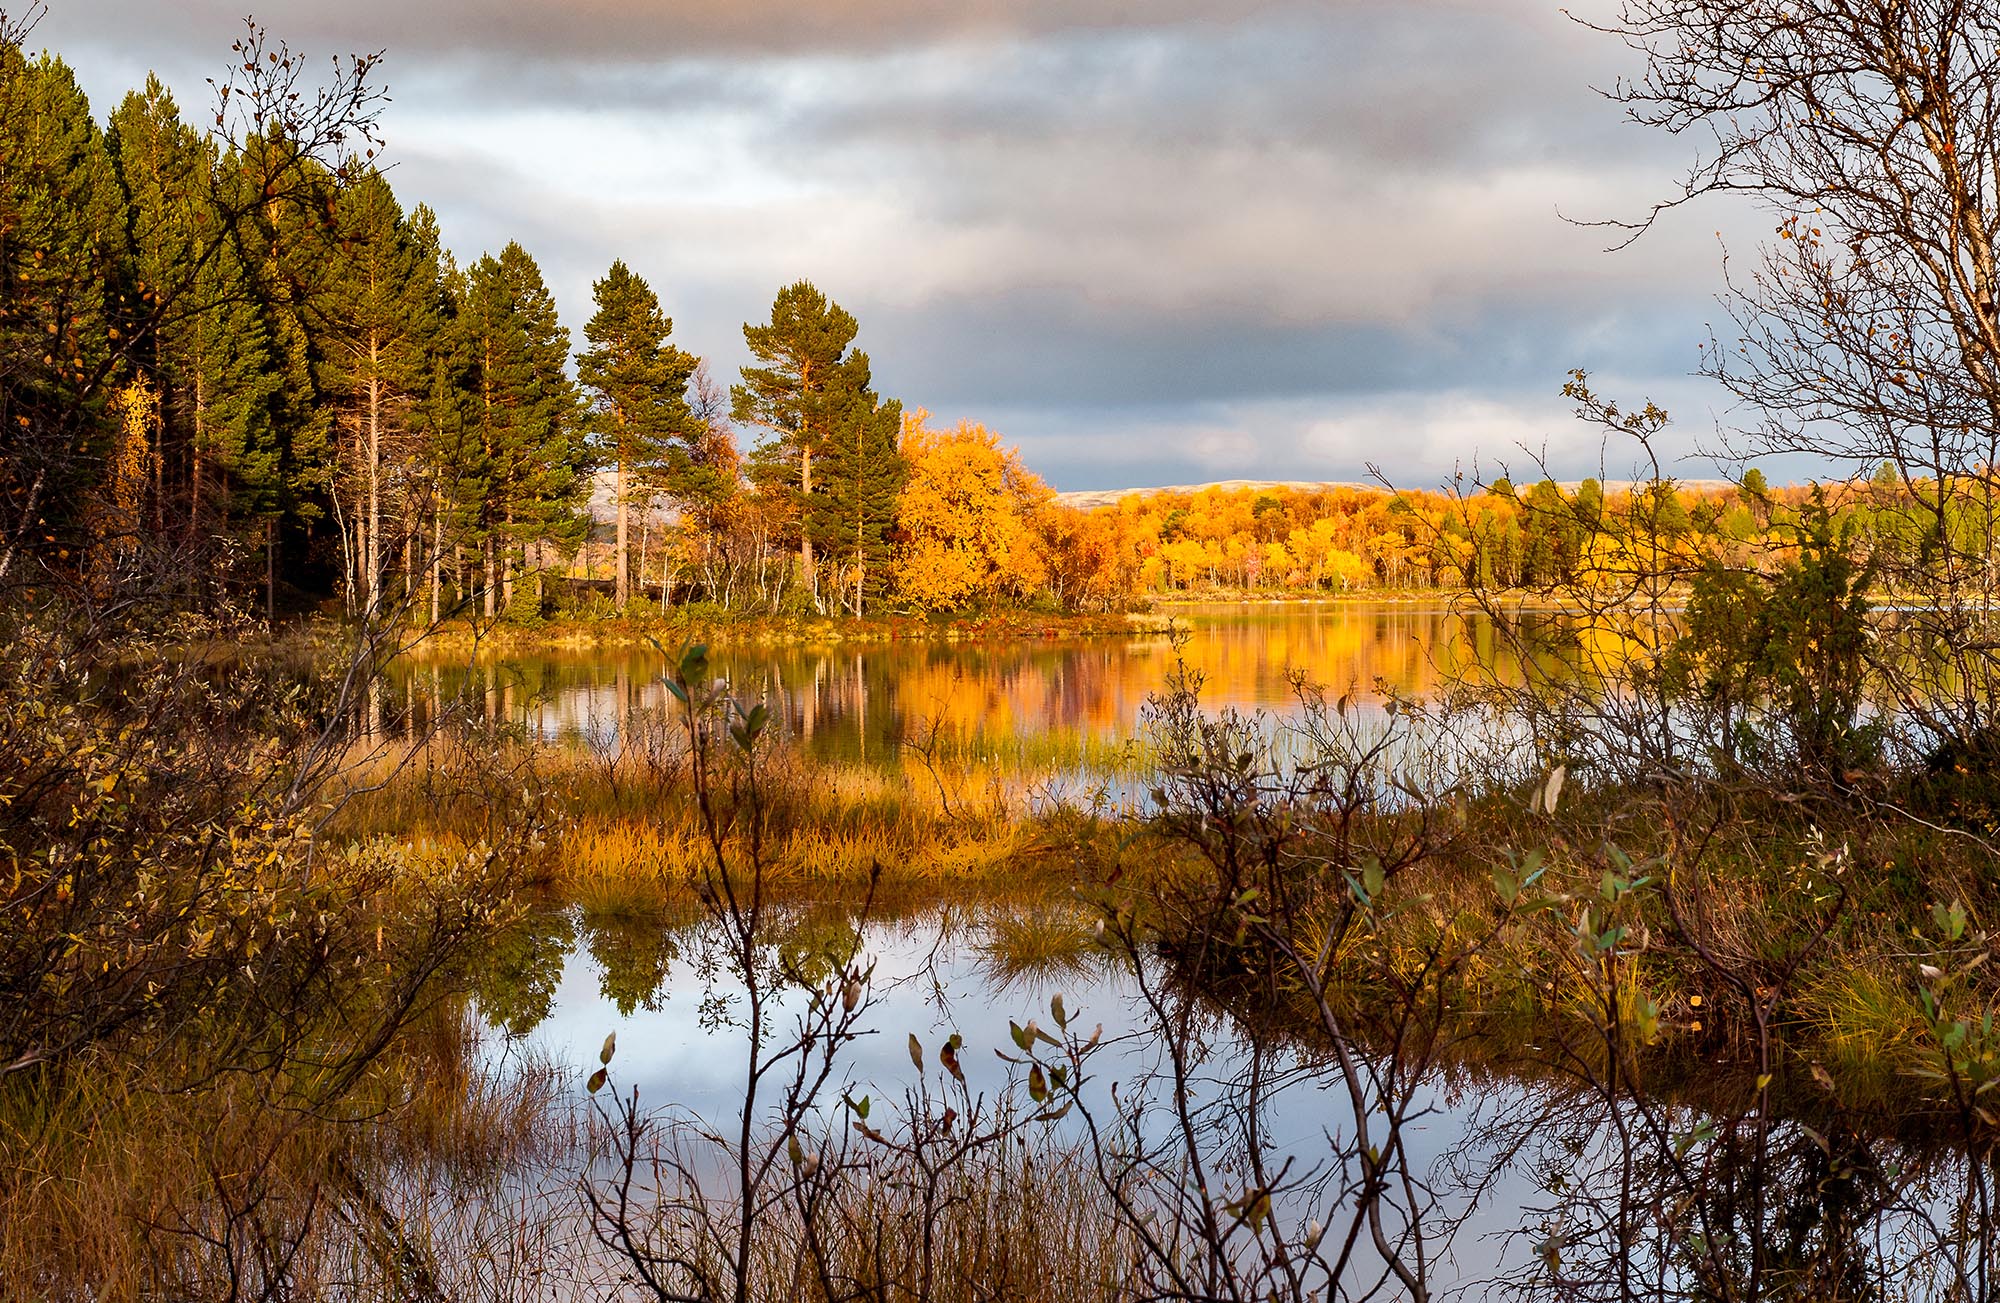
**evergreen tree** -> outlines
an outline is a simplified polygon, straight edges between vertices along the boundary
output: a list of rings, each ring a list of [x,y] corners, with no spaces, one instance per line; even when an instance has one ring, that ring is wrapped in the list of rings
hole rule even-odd
[[[437,268],[435,246],[407,223],[386,180],[375,170],[352,166],[357,180],[341,192],[337,213],[339,248],[325,291],[318,299],[323,384],[338,409],[353,457],[352,514],[352,591],[372,613],[382,605],[384,564],[391,551],[385,539],[385,496],[394,488],[407,486],[410,410],[432,382],[430,355],[436,330]],[[388,512],[401,520],[405,513],[392,501]]]
[[[13,43],[0,42],[0,532],[0,580],[10,573],[26,542],[64,537],[84,524],[82,509],[111,449],[103,402],[121,346],[110,297],[125,250],[123,201],[103,138],[69,67],[47,55],[32,61]],[[50,562],[81,549],[82,539],[70,539],[68,548],[49,550]]]
[[[428,313],[430,332],[424,354],[424,383],[409,415],[413,445],[409,513],[416,522],[429,526],[425,570],[429,596],[429,619],[435,624],[443,615],[443,576],[448,542],[455,552],[466,522],[476,517],[481,447],[473,415],[477,379],[463,313],[468,280],[442,245],[434,212],[420,204],[410,216],[410,235],[422,266],[431,274]]]
[[[857,617],[863,614],[866,600],[884,590],[891,576],[892,532],[899,498],[909,476],[899,448],[903,412],[899,401],[882,402],[866,387],[850,391],[825,447],[821,463],[822,491],[814,496],[808,516],[811,535],[829,559],[837,559],[842,571],[840,591]],[[866,375],[866,356],[856,353],[860,373]]]
[[[314,525],[324,516],[332,482],[332,436],[338,405],[320,384],[325,375],[315,300],[328,284],[338,252],[327,240],[336,189],[332,175],[280,138],[252,138],[238,154],[224,159],[225,180],[219,204],[248,217],[232,226],[269,335],[276,383],[272,396],[271,445],[224,452],[237,458],[229,498],[252,517],[263,539],[266,618],[274,618],[280,573],[302,583],[311,582],[305,571],[314,561],[308,550]],[[298,189],[258,199],[267,177],[295,173],[313,179]],[[325,196],[326,209],[315,208],[314,195]]]
[[[588,490],[588,456],[577,395],[565,369],[569,340],[537,265],[518,243],[509,243],[498,257],[484,256],[469,272],[463,316],[468,359],[474,381],[472,425],[478,439],[477,506],[471,526],[484,551],[485,612],[496,614],[496,601],[511,606],[517,566],[550,542],[573,546],[582,540],[588,521],[580,510]]]
[[[679,471],[682,476],[695,464],[687,442],[693,425],[685,391],[698,359],[666,342],[673,327],[648,284],[618,260],[593,287],[596,311],[584,331],[591,348],[578,357],[579,379],[595,396],[589,424],[603,459],[615,467],[616,551],[616,602],[622,607],[630,598],[629,496],[634,473],[653,486],[666,487]]]
[[[742,383],[732,390],[734,420],[761,427],[769,433],[753,452],[749,472],[761,491],[783,507],[797,539],[803,580],[817,589],[818,577],[814,557],[815,539],[827,532],[815,497],[815,459],[826,455],[834,430],[869,383],[867,357],[848,350],[859,328],[853,317],[803,280],[778,291],[768,325],[744,325],[745,341],[758,364],[742,368]]]
[[[158,428],[161,447],[156,525],[165,528],[169,516],[177,517],[186,541],[197,541],[250,515],[278,473],[278,440],[274,408],[282,378],[257,290],[217,204],[218,172],[214,150],[182,121],[173,98],[154,77],[143,90],[130,94],[113,115],[107,141],[127,200],[131,249],[128,332],[136,336],[160,397]]]

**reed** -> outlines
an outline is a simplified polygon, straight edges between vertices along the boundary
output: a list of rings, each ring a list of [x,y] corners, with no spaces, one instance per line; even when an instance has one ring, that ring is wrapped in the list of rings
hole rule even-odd
[[[567,899],[651,904],[700,884],[717,864],[685,767],[673,758],[555,746],[467,746],[442,737],[405,755],[359,754],[347,766],[349,789],[327,827],[333,838],[350,846],[391,839],[440,855],[478,844],[491,835],[496,793],[507,792],[517,806],[524,791],[550,811],[554,829],[547,858],[547,884]],[[793,750],[775,746],[760,758],[754,819],[740,794],[725,832],[724,861],[740,865],[756,837],[766,882],[789,888],[853,885],[874,880],[890,890],[940,884],[1058,883],[1074,871],[1077,846],[1112,827],[1110,816],[1061,802],[1032,799],[1021,783],[991,766],[933,764],[916,772],[812,761]]]
[[[459,1287],[503,1258],[506,1241],[537,1224],[494,1214],[507,1201],[558,1193],[534,1174],[561,1170],[574,1134],[565,1127],[562,1074],[536,1059],[488,1062],[475,1029],[454,1010],[443,1010],[401,1039],[378,1073],[332,1112],[308,1106],[290,1082],[226,1073],[197,1088],[164,1089],[159,1073],[142,1061],[104,1056],[67,1074],[21,1073],[0,1081],[0,1271],[10,1296],[120,1303],[162,1298],[227,1299],[267,1281],[287,1298],[408,1298],[473,1296]]]

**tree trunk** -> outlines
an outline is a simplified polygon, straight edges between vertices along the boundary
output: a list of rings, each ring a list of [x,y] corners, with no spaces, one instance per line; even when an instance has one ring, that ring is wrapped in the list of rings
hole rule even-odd
[[[441,618],[441,595],[443,562],[442,547],[442,511],[441,504],[434,507],[433,540],[429,559],[430,579],[430,624],[435,626]]]
[[[266,578],[266,616],[268,628],[275,629],[275,596],[276,574],[275,558],[277,546],[275,519],[267,517],[265,523]]]
[[[369,341],[367,477],[368,497],[364,562],[366,569],[366,609],[371,618],[378,612],[381,598],[380,487],[381,438],[380,433],[381,395],[379,337],[371,331]]]
[[[652,504],[649,499],[646,510],[642,515],[642,529],[641,552],[637,574],[639,593],[642,600],[644,579],[648,566],[650,542],[651,508]]]
[[[190,541],[199,534],[202,512],[205,435],[205,379],[197,372],[194,386],[193,441],[191,451],[190,488],[188,535]]]
[[[812,490],[811,459],[810,448],[801,448],[801,496],[799,524],[801,536],[800,560],[803,575],[817,604],[817,588],[810,528],[810,509],[809,500]]]
[[[503,610],[511,610],[513,602],[514,573],[515,569],[513,547],[511,540],[507,547],[503,549],[499,560],[501,588],[500,597]],[[511,504],[506,515],[506,522],[510,539],[514,522]]]
[[[616,521],[615,604],[622,609],[630,598],[629,535],[627,492],[627,467],[624,452],[621,446],[616,464],[615,477]]]

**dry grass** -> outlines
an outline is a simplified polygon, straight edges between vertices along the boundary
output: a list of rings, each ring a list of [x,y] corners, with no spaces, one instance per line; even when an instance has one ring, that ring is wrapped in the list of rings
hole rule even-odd
[[[1076,809],[1030,808],[1021,782],[984,765],[904,771],[809,762],[792,751],[769,747],[758,758],[756,798],[722,784],[723,858],[733,872],[748,871],[754,840],[766,883],[791,889],[864,884],[874,877],[889,891],[937,885],[1056,883],[1074,876],[1080,834],[1109,827],[1109,821]],[[386,757],[362,757],[349,767],[353,793],[330,826],[334,836],[356,843],[388,837],[447,853],[489,837],[498,794],[536,793],[557,814],[548,883],[566,898],[660,904],[716,871],[716,858],[682,762],[671,756],[599,755],[580,748],[515,746],[498,751],[441,740],[399,764]]]
[[[532,1174],[560,1162],[572,1138],[561,1125],[562,1077],[544,1063],[486,1064],[470,1025],[447,1013],[410,1036],[336,1116],[302,1107],[280,1081],[228,1073],[195,1089],[163,1090],[143,1063],[104,1061],[77,1065],[59,1081],[47,1074],[17,1073],[0,1092],[0,1292],[9,1297],[82,1300],[224,1299],[270,1286],[289,1298],[381,1299],[471,1295],[460,1289],[510,1256],[508,1244],[535,1232],[540,1220],[494,1215],[507,1201],[538,1196]],[[478,1297],[527,1297],[487,1291]]]

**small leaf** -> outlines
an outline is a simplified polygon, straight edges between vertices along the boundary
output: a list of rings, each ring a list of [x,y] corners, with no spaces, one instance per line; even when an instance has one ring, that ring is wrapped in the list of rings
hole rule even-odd
[[[911,1060],[914,1066],[921,1072],[923,1068],[923,1052],[921,1043],[915,1033],[910,1033],[908,1039],[908,1047]]]
[[[591,1075],[586,1084],[587,1093],[594,1095],[606,1082],[608,1074],[605,1068],[601,1067]]]
[[[607,1066],[614,1055],[616,1044],[616,1035],[615,1031],[605,1037],[600,1053],[600,1063]]]

